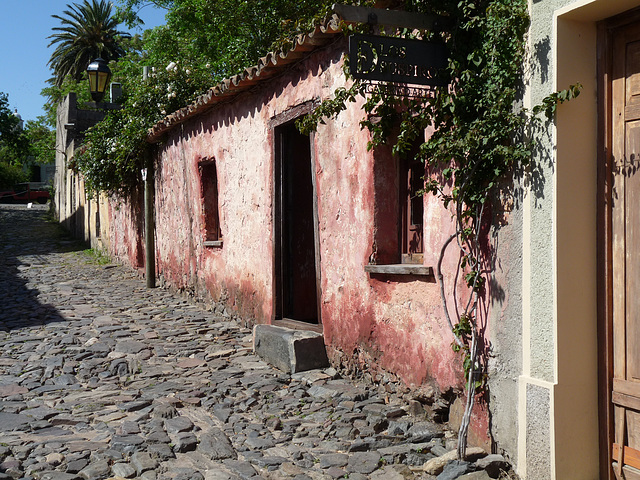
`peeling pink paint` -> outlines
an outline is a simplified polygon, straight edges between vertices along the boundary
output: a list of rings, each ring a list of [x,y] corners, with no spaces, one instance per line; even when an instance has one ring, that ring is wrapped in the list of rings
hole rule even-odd
[[[250,322],[271,323],[275,317],[274,252],[274,140],[273,119],[308,101],[332,97],[334,89],[345,84],[340,46],[318,51],[277,78],[263,81],[253,90],[190,119],[168,133],[156,159],[156,262],[159,275],[175,289],[193,289],[197,294],[219,301]],[[339,115],[318,128],[311,146],[315,160],[321,295],[319,301],[325,340],[333,357],[367,368],[391,371],[411,386],[434,382],[443,390],[462,387],[460,357],[450,349],[453,337],[444,319],[438,286],[434,278],[370,274],[364,271],[375,244],[381,253],[378,262],[387,262],[398,247],[398,201],[389,193],[398,189],[397,173],[387,147],[368,152],[369,133],[359,128],[363,115],[361,99]],[[204,218],[198,164],[204,158],[215,160],[218,185],[218,211],[222,234],[222,245],[204,246]],[[129,204],[112,212],[112,253],[138,267],[142,233]],[[453,230],[450,213],[435,198],[424,198],[424,264],[434,267],[443,241]],[[444,262],[447,284],[451,286],[458,261],[454,251]]]

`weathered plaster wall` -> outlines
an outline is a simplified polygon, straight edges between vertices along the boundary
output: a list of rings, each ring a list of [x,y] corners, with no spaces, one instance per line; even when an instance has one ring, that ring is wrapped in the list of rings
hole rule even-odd
[[[57,111],[56,138],[56,167],[54,179],[55,194],[53,199],[57,218],[75,237],[83,240],[92,248],[105,251],[109,250],[108,240],[109,224],[108,210],[109,200],[103,195],[91,198],[86,194],[83,178],[68,168],[69,162],[72,158],[85,129],[94,124],[102,118],[102,112],[83,110],[77,108],[75,94],[71,93],[60,104]]]
[[[324,332],[328,343],[339,347],[348,355],[363,355],[362,362],[374,360],[383,367],[395,372],[407,383],[420,384],[430,377],[438,380],[442,388],[458,382],[459,363],[448,345],[453,339],[444,321],[438,288],[433,278],[402,277],[365,274],[364,268],[372,251],[376,213],[374,209],[374,161],[389,162],[392,158],[378,157],[365,149],[369,133],[356,130],[362,115],[360,110],[352,109],[318,129],[316,137],[318,166],[319,208],[323,271],[322,283]],[[425,198],[425,244],[427,248],[425,264],[434,266],[440,246],[451,230],[450,216],[433,198]],[[449,258],[444,270],[449,274],[455,270],[454,260]],[[384,195],[393,190],[387,186],[380,194]],[[353,131],[353,135],[344,135],[345,128]]]
[[[512,179],[513,197],[508,199],[493,228],[492,242],[495,249],[494,270],[491,285],[490,334],[492,355],[489,361],[489,387],[492,434],[498,450],[503,450],[518,466],[519,473],[526,474],[525,461],[535,467],[535,475],[528,478],[548,478],[553,460],[551,453],[551,429],[549,421],[531,424],[526,412],[541,412],[548,416],[551,409],[551,393],[540,394],[538,382],[546,382],[547,391],[553,381],[555,364],[554,240],[553,180],[555,168],[550,133],[544,130],[537,133],[541,154],[535,158],[525,177],[517,176]],[[529,3],[532,23],[529,35],[530,64],[527,68],[525,107],[536,104],[553,90],[553,75],[551,35],[554,8],[553,1],[534,1]],[[528,388],[530,376],[537,388]],[[536,441],[526,442],[534,437]]]
[[[145,264],[144,239],[144,225],[143,192],[139,191],[134,191],[131,198],[127,201],[117,198],[112,198],[102,211],[107,212],[110,229],[106,234],[109,244],[109,254],[122,262],[126,263],[139,270],[143,269]]]
[[[505,451],[512,461],[517,462],[518,426],[518,379],[522,371],[522,244],[523,240],[522,223],[522,187],[520,179],[514,178],[507,187],[514,188],[514,196],[505,202],[504,210],[495,212],[495,221],[490,236],[490,247],[493,254],[490,262],[494,272],[489,283],[489,309],[488,334],[490,354],[488,361],[488,387],[492,437],[498,451]]]
[[[493,299],[491,336],[495,353],[490,363],[489,385],[491,397],[490,405],[494,439],[499,449],[504,449],[517,464],[519,473],[526,478],[590,478],[581,476],[556,476],[556,448],[554,436],[554,386],[557,381],[557,195],[557,161],[555,149],[555,129],[551,126],[535,133],[539,147],[525,178],[516,180],[513,210],[507,213],[505,224],[496,229],[496,242],[499,246],[495,272],[496,294]],[[533,1],[529,3],[532,21],[529,37],[530,64],[527,69],[525,107],[532,107],[557,88],[565,88],[569,85],[556,85],[554,12],[569,1]],[[584,78],[575,78],[570,81],[586,83]]]
[[[75,187],[73,173],[67,167],[68,161],[73,155],[75,143],[69,134],[69,130],[65,128],[65,125],[72,123],[77,113],[76,105],[75,94],[70,94],[61,102],[57,110],[56,139],[56,174],[54,180],[56,213],[59,221],[64,224],[67,229],[75,231],[75,222],[73,219],[74,210],[76,206],[72,194]]]
[[[251,90],[175,128],[158,147],[155,163],[156,266],[159,276],[173,288],[193,290],[198,294],[219,301],[250,322],[270,323],[274,318],[274,171],[273,122],[279,116],[308,101],[331,97],[336,88],[346,83],[342,69],[342,45],[318,51],[280,76],[263,82]],[[397,165],[385,147],[367,152],[368,132],[359,128],[363,113],[361,100],[334,119],[319,127],[312,140],[316,182],[321,274],[321,317],[326,340],[333,360],[371,373],[375,380],[379,370],[391,371],[408,384],[417,385],[431,381],[444,390],[462,385],[460,357],[450,349],[453,338],[444,319],[438,286],[433,277],[368,274],[364,269],[374,249],[374,239],[397,244],[397,222],[389,219],[396,209]],[[100,236],[107,242],[110,254],[136,268],[142,268],[145,260],[143,226],[142,192],[136,192],[129,203],[116,199],[100,207],[101,227],[109,230]],[[222,245],[206,246],[198,165],[203,160],[216,162]],[[443,242],[452,232],[451,214],[436,199],[424,197],[425,248],[424,265],[435,266]],[[452,288],[458,261],[454,247],[443,263],[450,308],[454,306]],[[59,191],[77,214],[92,217],[72,195],[82,195],[81,185]],[[484,412],[473,422],[482,437],[488,421]]]
[[[241,316],[259,322],[271,322],[274,316],[273,293],[273,134],[270,122],[279,115],[310,100],[330,97],[336,88],[344,84],[340,49],[329,49],[314,55],[278,78],[265,82],[250,92],[185,123],[170,134],[159,153],[156,183],[156,242],[158,271],[167,282],[177,288],[193,288],[200,293],[224,302]],[[433,278],[368,275],[363,269],[372,251],[375,219],[374,198],[374,162],[393,160],[379,157],[365,148],[370,135],[358,127],[363,113],[359,102],[319,129],[313,139],[317,183],[322,296],[321,313],[325,336],[335,358],[361,368],[382,368],[392,371],[410,385],[434,380],[443,388],[460,385],[460,362],[450,347],[452,337],[443,318],[438,288]],[[203,247],[203,214],[198,175],[198,161],[215,158],[218,179],[219,209],[223,243],[221,247]],[[426,200],[425,216],[429,241],[434,242],[425,256],[425,264],[434,265],[440,242],[451,232],[450,216],[434,199]],[[456,264],[453,256],[445,263],[449,283]],[[133,238],[122,235],[114,243],[131,243]]]
[[[184,130],[174,132],[163,150],[156,181],[157,187],[156,200],[158,268],[169,282],[178,287],[196,286],[202,292],[208,291],[216,300],[221,299],[243,316],[264,322],[271,318],[271,288],[272,253],[270,140],[263,106],[256,104],[260,100],[253,95],[245,112],[231,106],[225,106],[184,126]],[[200,195],[198,161],[215,158],[219,193],[219,211],[223,243],[222,247],[204,247],[203,207]],[[257,113],[249,113],[254,106]]]

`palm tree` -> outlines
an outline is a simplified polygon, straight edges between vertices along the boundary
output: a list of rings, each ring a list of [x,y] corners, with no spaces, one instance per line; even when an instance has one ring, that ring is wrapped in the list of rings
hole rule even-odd
[[[77,4],[67,5],[68,9],[63,12],[63,16],[51,15],[61,21],[61,26],[51,29],[57,33],[48,36],[52,39],[48,47],[57,44],[48,63],[49,67],[53,69],[55,85],[60,87],[68,74],[77,82],[81,81],[86,68],[93,59],[100,57],[107,61],[116,60],[124,55],[125,51],[119,41],[124,37],[130,37],[128,33],[117,30],[118,22],[112,15],[112,3],[105,0],[84,0],[84,4]]]

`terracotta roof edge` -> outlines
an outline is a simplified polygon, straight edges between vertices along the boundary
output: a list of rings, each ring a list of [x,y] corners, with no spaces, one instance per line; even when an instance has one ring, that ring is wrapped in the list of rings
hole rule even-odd
[[[325,36],[329,38],[341,32],[340,19],[335,13],[328,16],[308,34],[300,34],[294,37],[292,45],[289,49],[269,52],[258,60],[257,65],[245,68],[241,73],[222,80],[210,88],[188,105],[168,115],[149,129],[146,140],[149,144],[159,142],[162,135],[193,116],[204,112],[225,98],[240,92],[259,81],[261,76],[267,78],[269,70],[278,69],[295,61],[306,52],[318,48],[326,42],[319,41]],[[313,48],[304,49],[308,46]]]

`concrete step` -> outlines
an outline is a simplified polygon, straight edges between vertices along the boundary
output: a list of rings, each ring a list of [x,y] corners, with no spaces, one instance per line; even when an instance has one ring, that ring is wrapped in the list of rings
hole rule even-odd
[[[322,334],[310,331],[296,330],[277,326],[260,324],[253,327],[254,352],[268,363],[285,372],[294,373],[320,368],[328,367],[329,363]]]

